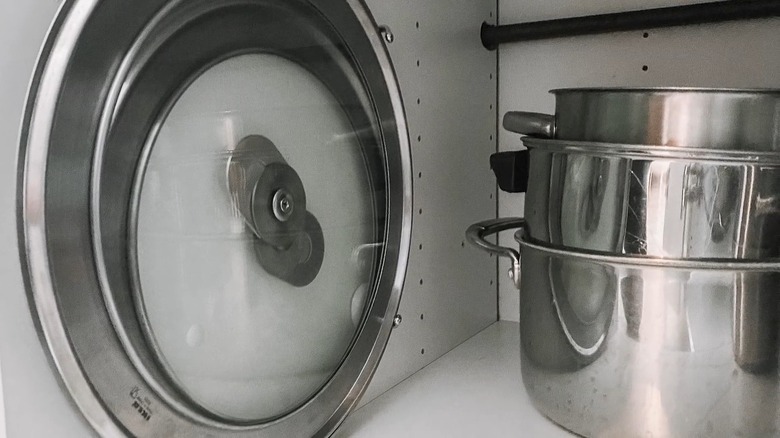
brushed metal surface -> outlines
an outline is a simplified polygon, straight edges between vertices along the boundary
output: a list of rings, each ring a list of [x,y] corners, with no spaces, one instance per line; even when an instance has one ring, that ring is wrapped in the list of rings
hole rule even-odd
[[[518,236],[522,251],[521,354],[523,381],[533,402],[542,413],[569,430],[585,436],[777,436],[780,432],[780,375],[778,371],[778,316],[780,312],[779,270],[744,264],[744,268],[714,269],[651,267],[631,256],[608,262],[585,256],[573,257],[571,251],[553,253]]]
[[[16,173],[19,133],[27,91],[37,57],[60,3],[46,0],[33,0],[18,4],[0,3],[0,49],[4,54],[0,64],[0,138],[0,161],[2,180],[0,187],[0,203],[5,214],[0,214],[0,240],[4,249],[0,254],[0,276],[4,288],[0,296],[0,356],[5,404],[7,437],[45,436],[82,437],[96,436],[82,416],[77,414],[75,406],[58,380],[48,361],[44,346],[40,343],[27,298],[19,258],[15,211],[17,177]]]
[[[555,118],[535,113],[509,112],[504,116],[504,126],[513,132],[565,140],[703,148],[754,151],[774,151],[780,149],[780,89],[719,89],[673,87],[669,88],[573,88],[552,90],[556,100]]]
[[[625,145],[533,139],[527,136],[523,141],[530,151],[531,164],[525,211],[529,234],[534,239],[559,246],[618,254],[650,255],[659,257],[756,259],[780,256],[780,156],[771,152],[757,153],[635,145]]]
[[[537,410],[560,425],[582,436],[776,436],[780,431],[780,375],[778,364],[780,317],[780,265],[779,261],[708,260],[610,255],[579,250],[575,251],[533,242],[522,228],[514,234],[522,252],[520,294],[521,366],[524,384]],[[483,249],[500,255],[509,250],[480,242],[489,234],[526,224],[521,218],[505,218],[484,221],[470,226],[466,234]]]

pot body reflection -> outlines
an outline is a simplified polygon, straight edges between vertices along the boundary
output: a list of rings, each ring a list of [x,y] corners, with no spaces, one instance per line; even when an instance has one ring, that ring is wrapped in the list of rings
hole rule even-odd
[[[780,272],[703,269],[643,265],[643,257],[621,257],[630,263],[608,262],[590,258],[587,253],[557,249],[550,251],[520,232],[517,236],[522,249],[521,306],[521,357],[523,381],[534,404],[546,416],[573,432],[586,436],[777,436],[780,432],[780,375],[777,367]]]
[[[646,154],[653,147],[541,140],[526,137],[524,141],[530,151],[529,181],[525,212],[528,234],[535,240],[567,248],[621,254],[679,258],[760,259],[780,256],[780,163],[777,156],[771,161],[760,155],[733,156],[709,151],[672,151],[667,154]]]

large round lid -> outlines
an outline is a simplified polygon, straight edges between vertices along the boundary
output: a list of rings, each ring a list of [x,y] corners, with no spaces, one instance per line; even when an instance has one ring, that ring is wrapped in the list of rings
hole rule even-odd
[[[330,434],[357,401],[375,369],[388,338],[398,304],[409,246],[411,184],[407,134],[398,90],[382,40],[364,5],[360,1],[268,0],[179,1],[145,0],[139,2],[78,0],[64,4],[36,72],[25,121],[20,167],[20,228],[30,296],[51,356],[72,396],[93,427],[102,435],[167,436],[306,436]]]

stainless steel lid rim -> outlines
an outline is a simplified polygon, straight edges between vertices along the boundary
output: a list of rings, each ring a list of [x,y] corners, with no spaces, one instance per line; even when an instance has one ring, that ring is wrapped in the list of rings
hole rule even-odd
[[[57,382],[72,395],[71,400],[81,411],[90,425],[102,436],[120,437],[128,435],[127,430],[118,424],[102,402],[83,370],[65,327],[57,314],[58,305],[49,271],[45,234],[46,212],[45,204],[40,202],[44,197],[45,185],[37,182],[44,180],[50,133],[47,127],[51,122],[52,115],[43,108],[54,106],[66,67],[63,63],[53,59],[53,51],[56,46],[59,56],[67,58],[74,49],[75,41],[72,36],[79,33],[98,1],[66,2],[62,3],[55,19],[49,29],[32,77],[26,101],[21,131],[18,158],[17,205],[17,224],[19,240],[20,261],[30,307],[34,322],[50,363],[60,377]],[[67,33],[71,38],[57,36]]]
[[[578,154],[592,156],[602,156],[620,158],[627,158],[681,160],[713,163],[734,164],[744,163],[766,165],[780,165],[780,151],[742,150],[737,144],[734,148],[723,149],[693,148],[674,146],[611,143],[541,138],[526,136],[521,138],[527,148],[538,148],[539,150]]]
[[[64,119],[49,112],[54,108],[62,108],[62,89],[78,90],[72,77],[67,76],[74,65],[69,54],[87,41],[80,37],[90,21],[99,22],[95,15],[111,15],[109,9],[126,7],[138,12],[158,1],[147,1],[129,6],[120,2],[80,0],[66,3],[47,41],[47,48],[40,60],[30,93],[22,134],[18,196],[20,247],[31,306],[38,315],[41,333],[63,380],[81,410],[98,433],[105,436],[138,435],[146,420],[136,415],[129,403],[135,390],[153,398],[156,390],[145,386],[145,379],[134,377],[138,388],[124,388],[119,382],[130,374],[115,368],[95,370],[95,363],[110,363],[101,348],[89,348],[84,339],[73,345],[73,325],[80,315],[96,317],[97,326],[112,327],[106,315],[97,311],[104,306],[94,291],[99,290],[95,276],[74,279],[73,274],[87,275],[91,270],[88,256],[71,275],[56,266],[49,266],[49,254],[62,252],[77,262],[90,251],[83,243],[69,242],[67,236],[90,234],[84,226],[84,210],[69,216],[73,229],[63,235],[65,222],[60,221],[53,229],[48,222],[63,216],[65,206],[48,203],[61,185],[55,176],[66,177],[60,162],[52,170],[46,165],[50,151],[75,144],[49,138]],[[180,416],[172,410],[165,421],[154,426],[157,434],[194,436],[219,430],[223,433],[300,436],[307,434],[327,435],[342,421],[345,413],[355,404],[383,351],[400,296],[410,242],[411,204],[411,174],[408,168],[410,160],[403,109],[389,58],[373,22],[361,1],[348,1],[341,10],[352,13],[365,37],[362,56],[370,46],[374,59],[364,59],[370,71],[364,74],[360,81],[373,81],[369,92],[383,103],[371,102],[373,111],[379,114],[382,139],[391,145],[391,151],[382,147],[382,160],[395,168],[393,172],[385,168],[385,177],[392,184],[383,206],[391,225],[383,231],[388,243],[382,252],[373,300],[348,356],[322,391],[343,394],[326,403],[315,397],[282,418],[257,425],[235,425]],[[88,337],[109,343],[114,351],[123,351],[112,331],[92,330]],[[80,93],[85,103],[104,107],[105,87],[96,94]],[[92,293],[89,305],[75,307],[71,301],[76,294]],[[120,392],[109,403],[105,398],[106,383]],[[110,109],[102,112],[112,125],[117,120],[118,114]],[[70,276],[70,283],[83,291],[64,289],[61,280]],[[166,403],[156,404],[154,420],[158,419]],[[325,9],[335,10],[342,7],[323,2]],[[85,181],[91,179],[81,171],[78,177]],[[105,382],[94,387],[94,377]],[[110,70],[120,66],[112,60]],[[86,193],[76,196],[84,202]],[[271,3],[247,1],[243,4]],[[128,17],[144,15],[130,13]],[[90,132],[87,126],[81,134]]]

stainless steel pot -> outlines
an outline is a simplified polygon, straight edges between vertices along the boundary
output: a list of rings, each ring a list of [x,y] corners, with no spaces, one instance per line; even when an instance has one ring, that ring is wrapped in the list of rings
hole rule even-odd
[[[503,125],[509,131],[545,138],[599,142],[656,145],[701,148],[760,151],[780,151],[780,90],[772,89],[757,90],[685,88],[581,88],[551,90],[556,99],[555,116],[528,112],[510,112],[505,115]]]
[[[523,381],[539,411],[569,430],[587,436],[779,436],[780,377],[778,367],[780,300],[780,229],[780,91],[681,89],[556,89],[556,116],[508,112],[503,121],[507,130],[543,138],[524,137],[528,150],[493,155],[490,159],[503,190],[526,191],[525,219],[508,218],[481,222],[470,227],[466,237],[477,247],[512,258],[511,276],[521,292],[520,322]],[[486,235],[523,226],[515,236],[523,253],[486,242]]]
[[[689,258],[754,259],[780,256],[780,157],[777,153],[677,148],[660,146],[611,144],[539,139],[524,137],[530,158],[525,213],[528,234],[532,239],[563,247],[620,254]]]
[[[691,260],[602,254],[558,248],[532,240],[524,230],[514,234],[523,256],[516,250],[491,244],[484,238],[499,231],[524,226],[524,219],[508,218],[481,222],[470,227],[466,234],[471,243],[490,252],[510,257],[516,285],[520,288],[521,365],[524,384],[536,407],[546,416],[571,431],[586,436],[777,436],[780,432],[780,374],[778,370],[778,316],[780,312],[780,265],[774,262]]]

